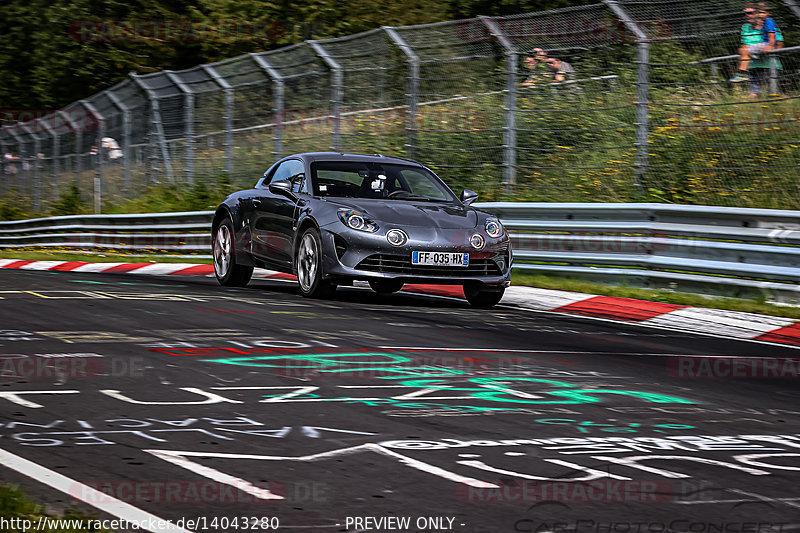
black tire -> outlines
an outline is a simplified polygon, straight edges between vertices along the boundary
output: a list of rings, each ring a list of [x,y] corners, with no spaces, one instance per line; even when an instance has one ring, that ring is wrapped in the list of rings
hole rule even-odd
[[[386,280],[369,280],[369,284],[373,291],[379,294],[384,295],[392,294],[401,290],[404,284],[402,281],[396,280],[388,279]]]
[[[504,294],[505,288],[495,289],[482,289],[480,286],[470,285],[464,285],[464,293],[467,300],[473,307],[484,309],[494,307],[502,298]]]
[[[245,287],[251,279],[254,267],[236,264],[235,243],[235,232],[233,228],[233,224],[229,218],[224,218],[212,233],[212,254],[214,262],[214,270],[217,279],[221,286],[238,287]]]
[[[323,279],[323,256],[321,239],[317,229],[310,227],[304,231],[299,241],[295,255],[295,269],[298,279],[299,290],[302,296],[313,298],[328,298],[334,293],[336,286],[332,283]]]

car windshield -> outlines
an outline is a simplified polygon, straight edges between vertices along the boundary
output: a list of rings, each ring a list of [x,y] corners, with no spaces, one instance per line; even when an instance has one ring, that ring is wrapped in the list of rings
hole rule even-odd
[[[402,201],[415,201],[452,202],[456,199],[454,194],[430,172],[424,168],[409,165],[351,161],[319,161],[313,163],[311,167],[313,188],[315,196],[328,197],[365,198],[386,199]]]

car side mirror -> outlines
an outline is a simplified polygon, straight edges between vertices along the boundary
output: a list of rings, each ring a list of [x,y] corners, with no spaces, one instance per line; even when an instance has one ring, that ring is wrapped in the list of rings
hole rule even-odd
[[[288,197],[296,201],[296,196],[292,190],[292,183],[288,180],[277,180],[269,184],[268,188],[271,193]]]
[[[478,197],[478,193],[472,190],[464,189],[460,196],[460,201],[465,205],[469,205],[475,201]]]

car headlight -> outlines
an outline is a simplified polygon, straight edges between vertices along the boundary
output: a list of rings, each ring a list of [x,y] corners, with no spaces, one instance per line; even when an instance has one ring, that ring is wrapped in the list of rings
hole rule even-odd
[[[484,239],[479,233],[475,233],[470,239],[470,243],[474,249],[480,249],[484,247],[485,241]]]
[[[341,221],[347,226],[352,229],[371,233],[376,232],[379,228],[378,224],[359,211],[355,210],[339,209],[338,214]]]
[[[497,238],[502,236],[504,232],[504,228],[497,217],[487,217],[485,221],[484,226],[486,232],[490,237]]]
[[[402,246],[407,242],[408,238],[406,233],[401,230],[397,229],[392,229],[387,232],[386,237],[388,242],[394,246]]]

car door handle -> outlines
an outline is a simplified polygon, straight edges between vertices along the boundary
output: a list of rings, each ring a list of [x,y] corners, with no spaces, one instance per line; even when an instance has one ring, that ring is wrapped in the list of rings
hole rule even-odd
[[[256,207],[260,206],[261,204],[261,200],[259,199],[253,199],[252,202],[253,206]]]

